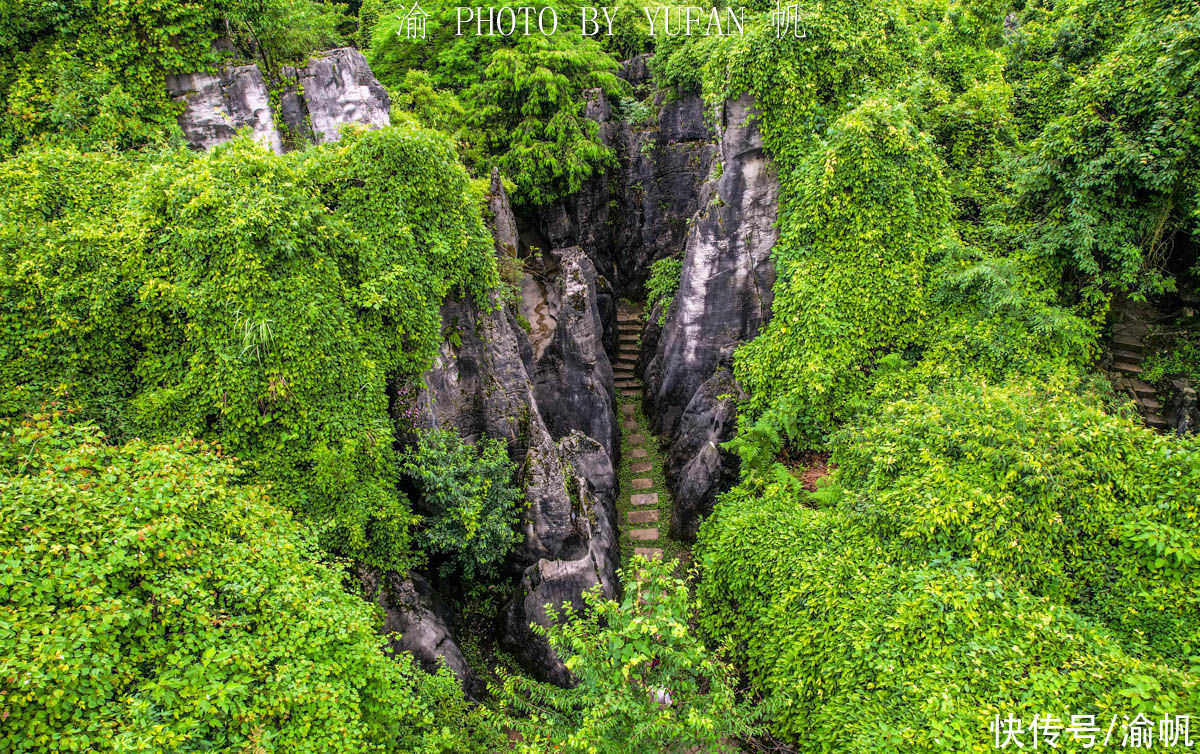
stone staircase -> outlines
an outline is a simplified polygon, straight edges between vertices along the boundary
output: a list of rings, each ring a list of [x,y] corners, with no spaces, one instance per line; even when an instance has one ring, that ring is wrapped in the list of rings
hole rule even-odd
[[[1162,414],[1162,405],[1153,386],[1141,379],[1142,366],[1145,350],[1144,342],[1154,317],[1152,309],[1142,306],[1130,306],[1121,312],[1120,320],[1112,326],[1111,357],[1107,371],[1116,389],[1129,395],[1134,401],[1148,426],[1161,432],[1168,428],[1168,423]]]
[[[642,395],[641,386],[634,373],[639,354],[639,339],[642,326],[640,310],[623,306],[618,310],[618,332],[619,342],[618,357],[614,365],[614,382],[620,396],[621,442],[623,455],[627,457],[632,472],[631,489],[622,491],[622,495],[628,495],[630,506],[621,527],[634,545],[634,554],[649,558],[662,557],[663,551],[660,545],[660,503],[665,492],[657,489],[653,474],[656,455],[649,443],[649,436],[638,421],[637,405]]]

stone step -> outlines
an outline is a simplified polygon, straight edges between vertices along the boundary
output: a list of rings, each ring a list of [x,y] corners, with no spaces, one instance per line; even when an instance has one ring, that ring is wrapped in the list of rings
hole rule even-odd
[[[636,430],[640,427],[636,421],[632,419],[628,419],[622,423],[623,428],[629,430]]]
[[[1113,369],[1122,372],[1129,374],[1140,374],[1143,370],[1139,365],[1125,362],[1118,362],[1113,364]]]
[[[636,478],[632,480],[631,485],[633,489],[644,490],[652,489],[653,485],[653,481],[649,478]]]
[[[658,505],[659,499],[658,493],[643,493],[639,494],[632,494],[630,500],[632,505],[637,506]]]
[[[636,408],[633,403],[625,403],[621,405],[622,413],[626,415],[631,415],[635,414]]]
[[[636,390],[640,387],[637,382],[633,380],[621,380],[614,383],[616,388],[622,390]]]
[[[1140,400],[1140,404],[1145,410],[1158,413],[1162,408],[1162,403],[1155,398],[1151,397],[1142,397]]]
[[[622,342],[635,342],[638,340],[639,334],[636,330],[630,331],[620,330],[618,339]]]
[[[631,449],[630,454],[632,458],[648,458],[648,451],[644,448],[639,447]]]
[[[657,558],[662,558],[662,552],[661,548],[656,548],[640,547],[634,549],[635,556],[640,556],[648,559]]]
[[[638,524],[658,522],[659,518],[659,513],[657,509],[648,509],[644,510],[635,510],[628,513],[627,519],[630,524]]]
[[[634,463],[631,467],[632,473],[649,473],[652,469],[652,462],[643,462],[641,463]]]
[[[658,540],[658,532],[657,528],[646,528],[644,529],[632,529],[629,533],[632,540],[637,541],[652,542]]]
[[[620,394],[625,397],[637,397],[641,395],[641,391],[638,389],[620,389]]]
[[[1148,396],[1152,397],[1156,396],[1156,391],[1154,387],[1141,380],[1133,380],[1131,384],[1132,390],[1140,397]]]
[[[632,434],[627,438],[629,442],[633,445],[642,445],[645,441],[645,436],[641,434]],[[637,428],[636,422],[634,422],[634,426],[631,428]]]
[[[1140,351],[1135,351],[1120,348],[1112,350],[1112,357],[1116,360],[1138,364],[1142,361],[1143,356]]]
[[[1153,413],[1145,416],[1146,423],[1151,427],[1157,429],[1165,429],[1169,426],[1165,418],[1161,414]]]
[[[638,322],[641,318],[641,313],[636,311],[618,311],[617,318],[618,323],[625,322]]]
[[[620,381],[634,381],[635,376],[632,370],[627,370],[624,369],[620,370],[614,370],[614,379]]]
[[[1115,335],[1113,339],[1114,346],[1121,348],[1140,352],[1143,348],[1143,342],[1141,338],[1126,332]]]

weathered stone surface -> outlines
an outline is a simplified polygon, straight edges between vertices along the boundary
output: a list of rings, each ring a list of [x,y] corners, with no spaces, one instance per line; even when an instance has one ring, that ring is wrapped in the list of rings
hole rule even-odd
[[[697,390],[682,415],[664,463],[664,469],[677,469],[674,502],[671,525],[671,536],[686,541],[694,541],[702,519],[711,513],[717,494],[731,486],[737,479],[737,458],[720,448],[722,443],[732,438],[736,431],[736,401],[741,393],[728,368],[722,367]]]
[[[1197,392],[1187,379],[1176,379],[1169,382],[1165,406],[1165,416],[1168,426],[1178,433],[1183,434],[1192,433],[1200,430],[1200,402],[1197,398]]]
[[[719,370],[728,369],[736,345],[753,337],[769,317],[775,271],[769,255],[777,238],[776,221],[778,182],[762,150],[762,140],[754,121],[752,100],[745,98],[724,103],[719,117],[721,174],[708,182],[703,189],[704,205],[692,220],[686,241],[680,287],[671,306],[654,355],[645,371],[646,399],[654,431],[671,439],[672,449],[663,468],[677,505],[672,531],[693,536],[699,522],[693,519],[708,509],[718,486],[731,475],[731,459],[718,448],[733,430],[731,407],[720,405],[718,389],[701,389]]]
[[[599,90],[590,91],[586,115],[600,124],[599,139],[614,151],[620,167],[589,179],[578,192],[538,212],[537,227],[551,247],[581,246],[593,261],[599,274],[610,282],[619,295],[635,296],[647,275],[650,261],[681,251],[687,230],[687,221],[701,206],[697,189],[705,180],[716,151],[700,97],[690,95],[671,100],[662,93],[655,94],[653,118],[646,122],[631,122],[628,114],[617,113]],[[650,76],[641,55],[623,65],[623,74],[636,84],[644,84]]]
[[[657,505],[659,502],[658,493],[642,493],[631,495],[631,504],[635,506],[650,505]]]
[[[384,609],[385,621],[383,629],[385,633],[398,633],[399,637],[389,641],[391,651],[410,651],[427,671],[434,672],[443,663],[452,671],[469,697],[478,699],[486,689],[469,665],[452,636],[448,613],[426,581],[414,572],[405,579],[392,572],[381,573],[372,569],[359,569],[359,575],[366,597],[378,603]]]
[[[310,138],[319,143],[339,140],[339,129],[347,123],[357,123],[372,127],[382,127],[390,124],[390,100],[386,90],[376,79],[362,53],[350,46],[323,52],[314,57],[301,69],[285,69],[285,76],[297,79],[311,129]]]
[[[185,109],[179,117],[179,123],[190,145],[196,149],[203,150],[232,139],[239,129],[249,126],[255,139],[277,153],[283,152],[282,137],[273,119],[268,86],[256,65],[227,66],[217,74],[201,73],[169,75],[166,79],[167,92],[176,100],[183,102]]]
[[[573,431],[569,436],[560,440],[557,447],[567,470],[571,504],[570,523],[574,530],[572,540],[577,546],[571,559],[565,551],[556,559],[541,558],[525,569],[517,596],[508,604],[503,644],[531,670],[543,678],[564,686],[571,682],[570,674],[547,643],[528,628],[530,621],[547,626],[549,619],[543,606],[549,604],[558,607],[568,603],[581,610],[584,606],[580,595],[598,583],[605,596],[616,597],[618,586],[615,576],[618,556],[617,520],[615,504],[616,477],[607,454],[597,441]]]
[[[557,439],[576,429],[599,442],[611,458],[615,456],[618,441],[612,368],[602,343],[604,330],[597,302],[597,282],[594,266],[580,247],[572,247],[547,252],[527,260],[521,300],[522,313],[530,325],[530,339],[533,351],[533,381],[536,400],[551,435]]]
[[[226,66],[218,72],[171,75],[166,78],[167,93],[185,105],[178,121],[191,146],[202,150],[230,140],[242,127],[250,127],[256,139],[278,154],[305,141],[327,142],[338,139],[340,127],[348,123],[359,123],[373,127],[388,125],[390,102],[386,91],[374,77],[364,57],[356,49],[345,47],[318,54],[302,68],[283,68],[283,80],[297,83],[282,88],[277,113],[272,110],[269,85],[257,65]]]
[[[547,623],[543,604],[579,603],[582,591],[598,583],[609,596],[615,596],[617,557],[616,481],[610,454],[616,439],[616,418],[607,357],[601,345],[594,275],[583,251],[567,249],[548,254],[555,275],[540,280],[538,322],[530,322],[531,339],[520,325],[511,305],[481,312],[471,301],[448,299],[443,306],[443,331],[459,334],[445,343],[417,395],[407,395],[403,385],[393,387],[393,414],[409,419],[415,426],[448,428],[471,440],[483,435],[507,440],[511,457],[519,464],[518,481],[528,502],[521,521],[522,538],[510,565],[520,576],[517,593],[504,610],[501,641],[534,675],[565,684],[570,676],[547,644],[528,629],[530,621]],[[497,253],[511,253],[518,243],[516,224],[498,180],[493,180],[490,202]],[[524,283],[527,293],[532,285],[530,273]]]

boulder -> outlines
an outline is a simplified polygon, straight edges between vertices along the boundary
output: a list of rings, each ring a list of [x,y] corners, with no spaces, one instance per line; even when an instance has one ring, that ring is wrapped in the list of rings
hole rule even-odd
[[[325,142],[338,140],[341,126],[351,122],[373,127],[388,126],[390,102],[386,91],[374,77],[364,57],[355,49],[347,47],[320,53],[301,68],[283,67],[278,105],[273,108],[269,85],[257,65],[227,66],[215,73],[193,73],[167,76],[167,92],[184,106],[177,122],[192,148],[203,150],[230,140],[240,128],[249,127],[257,140],[278,154],[309,141]]]
[[[217,73],[198,73],[169,75],[166,79],[167,90],[175,100],[184,103],[184,109],[178,120],[185,137],[193,148],[203,150],[232,139],[238,130],[249,127],[257,141],[277,153],[284,151],[282,137],[273,117],[268,87],[257,65],[227,66]]]

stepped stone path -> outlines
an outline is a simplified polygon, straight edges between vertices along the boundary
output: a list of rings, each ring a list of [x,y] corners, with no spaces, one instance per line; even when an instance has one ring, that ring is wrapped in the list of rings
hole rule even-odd
[[[633,554],[650,558],[663,556],[661,528],[667,523],[664,511],[669,499],[661,485],[661,466],[655,471],[659,461],[637,407],[643,391],[634,374],[640,348],[641,311],[624,305],[618,312],[618,357],[613,366],[615,386],[619,394],[622,464],[628,468],[628,473],[623,475],[622,504],[623,517],[620,523],[622,539],[631,542]]]
[[[1161,431],[1169,427],[1161,412],[1163,407],[1153,386],[1140,378],[1145,349],[1144,340],[1149,331],[1151,313],[1143,309],[1133,309],[1126,320],[1113,325],[1113,336],[1111,350],[1112,361],[1109,373],[1117,390],[1132,396],[1148,427]]]

